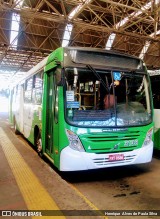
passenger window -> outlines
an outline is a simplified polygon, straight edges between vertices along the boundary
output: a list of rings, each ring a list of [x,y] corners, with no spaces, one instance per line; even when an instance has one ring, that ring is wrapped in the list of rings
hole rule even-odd
[[[42,97],[43,83],[42,72],[41,72],[37,74],[36,74],[34,78],[34,87],[33,91],[35,92],[33,92],[34,102],[37,104],[41,104],[42,102]]]
[[[33,78],[34,77],[30,78],[26,81],[25,86],[25,102],[27,103],[31,103],[32,99],[32,92],[33,82]]]

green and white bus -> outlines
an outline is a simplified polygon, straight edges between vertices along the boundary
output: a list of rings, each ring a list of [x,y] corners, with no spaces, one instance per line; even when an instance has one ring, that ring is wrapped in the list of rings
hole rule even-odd
[[[152,89],[153,97],[154,114],[153,121],[154,119],[154,148],[160,150],[160,86],[159,88],[160,84],[160,75],[154,75],[150,77]]]
[[[51,53],[46,59],[42,61],[28,72],[24,78],[11,89],[10,98],[10,121],[14,124],[15,132],[20,132],[36,147],[38,152],[48,158],[61,171],[73,171],[93,169],[144,163],[150,162],[152,158],[153,148],[153,112],[152,99],[149,76],[145,64],[138,58],[106,50],[93,48],[66,47],[68,48],[59,48]]]

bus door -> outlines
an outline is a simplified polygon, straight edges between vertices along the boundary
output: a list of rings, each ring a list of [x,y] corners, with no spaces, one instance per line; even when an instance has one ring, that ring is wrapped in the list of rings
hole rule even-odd
[[[53,72],[51,72],[47,74],[47,85],[48,83],[47,90],[47,97],[46,114],[46,150],[47,154],[48,154],[54,159],[52,156],[54,152],[54,147],[53,149],[54,141],[54,114],[55,96],[55,79],[54,81],[55,76],[54,76]]]

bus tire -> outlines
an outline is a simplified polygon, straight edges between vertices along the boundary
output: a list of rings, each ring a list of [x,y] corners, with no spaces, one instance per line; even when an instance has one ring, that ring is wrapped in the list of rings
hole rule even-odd
[[[42,143],[41,134],[39,130],[37,128],[35,131],[34,140],[34,144],[36,148],[36,150],[39,156],[42,157],[43,153],[42,152]]]

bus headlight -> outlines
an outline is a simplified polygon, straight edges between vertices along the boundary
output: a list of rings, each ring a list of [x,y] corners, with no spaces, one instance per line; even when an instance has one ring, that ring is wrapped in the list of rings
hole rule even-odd
[[[69,143],[69,147],[73,149],[74,150],[82,152],[84,152],[84,149],[79,138],[76,134],[69,130],[66,130],[66,132],[70,145]]]
[[[143,147],[149,145],[152,140],[153,128],[152,128],[147,132],[146,137],[143,144]]]

